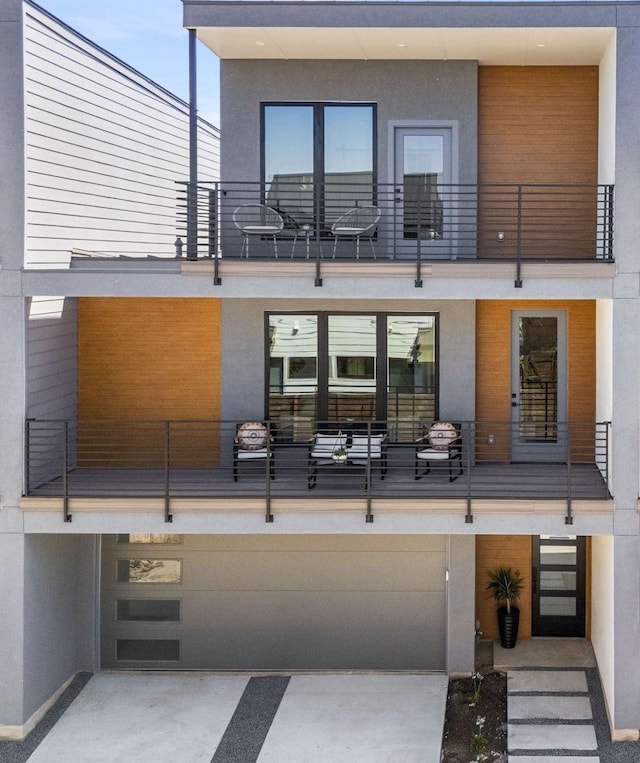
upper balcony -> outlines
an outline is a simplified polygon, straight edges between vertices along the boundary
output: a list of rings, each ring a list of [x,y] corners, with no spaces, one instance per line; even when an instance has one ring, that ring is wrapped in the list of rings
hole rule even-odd
[[[322,284],[322,271],[328,265],[359,262],[364,270],[373,262],[392,275],[398,265],[414,274],[416,286],[422,285],[423,268],[437,262],[458,263],[514,263],[515,285],[520,287],[522,262],[561,263],[609,263],[614,259],[613,238],[614,203],[612,185],[443,184],[426,174],[405,175],[402,184],[374,183],[370,178],[343,173],[316,184],[308,177],[277,177],[270,184],[226,181],[183,185],[178,204],[178,255],[191,260],[212,259],[216,283],[221,283],[227,261],[261,262],[264,268],[277,261],[313,262],[317,286]]]

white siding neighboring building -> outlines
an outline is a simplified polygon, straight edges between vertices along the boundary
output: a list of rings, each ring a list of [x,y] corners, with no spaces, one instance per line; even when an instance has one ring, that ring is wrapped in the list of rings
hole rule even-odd
[[[189,105],[31,3],[24,3],[24,66],[26,193],[26,267],[68,267],[71,249],[125,257],[175,257],[177,181],[187,180],[189,155]],[[217,180],[219,167],[219,131],[200,118],[199,123],[199,167],[201,176]]]

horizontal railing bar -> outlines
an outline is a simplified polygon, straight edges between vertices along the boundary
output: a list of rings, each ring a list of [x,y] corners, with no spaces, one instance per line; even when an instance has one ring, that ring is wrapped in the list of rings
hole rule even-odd
[[[176,497],[224,498],[233,497],[335,499],[356,498],[369,501],[384,499],[465,498],[562,499],[570,488],[572,498],[601,499],[609,498],[607,457],[610,429],[609,423],[537,422],[537,426],[572,437],[571,474],[568,484],[567,467],[550,461],[520,466],[511,462],[510,439],[517,430],[511,422],[460,422],[461,458],[429,461],[418,455],[424,444],[416,435],[428,430],[428,423],[417,417],[400,428],[395,421],[350,423],[359,435],[371,435],[367,449],[353,452],[347,465],[334,463],[333,458],[313,458],[307,436],[316,429],[312,419],[308,420],[302,437],[283,429],[281,419],[263,422],[273,438],[266,447],[273,456],[274,479],[268,483],[266,457],[233,450],[237,422],[218,420],[142,421],[96,420],[27,420],[27,493],[33,495],[74,497],[165,497],[169,502]],[[67,467],[63,481],[61,470],[64,438],[43,438],[43,432],[68,432]],[[159,443],[149,442],[149,435],[161,437],[167,432],[169,452]],[[374,427],[384,435],[373,455]],[[492,433],[492,444],[488,445],[487,432]],[[90,430],[89,442],[83,436]]]
[[[178,200],[179,235],[183,235],[189,221],[196,250],[202,258],[315,259],[376,259],[382,261],[418,258],[422,261],[437,260],[499,259],[516,262],[537,257],[585,261],[611,261],[613,253],[613,187],[609,185],[567,184],[437,184],[411,195],[398,185],[357,181],[333,181],[329,178],[324,183],[304,184],[278,179],[270,183],[234,181],[200,182],[196,185],[195,226],[185,205],[190,186],[187,182],[178,184],[183,194]],[[377,206],[380,216],[368,234],[359,236],[335,234],[333,226],[342,213],[369,205]],[[257,222],[244,227],[234,219],[239,209],[257,204],[275,209],[276,231]],[[497,239],[500,231],[505,240]]]

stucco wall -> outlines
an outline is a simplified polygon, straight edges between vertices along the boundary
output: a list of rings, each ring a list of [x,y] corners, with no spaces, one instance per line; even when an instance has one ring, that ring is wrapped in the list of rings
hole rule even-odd
[[[93,656],[95,617],[95,582],[97,571],[95,563],[94,540],[92,536],[72,535],[27,535],[25,539],[24,568],[24,716],[28,719],[47,698],[78,670],[95,667]]]
[[[388,182],[389,120],[457,120],[459,128],[459,183],[476,183],[477,121],[477,66],[475,61],[263,61],[222,60],[221,65],[221,172],[223,180],[258,181],[260,177],[260,103],[271,101],[341,101],[377,103],[378,135],[378,181]]]
[[[591,618],[591,639],[596,657],[610,721],[613,717],[615,706],[614,677],[614,642],[613,638],[614,624],[614,600],[613,591],[614,587],[613,568],[614,544],[612,536],[594,536],[592,540],[591,599],[592,603]]]

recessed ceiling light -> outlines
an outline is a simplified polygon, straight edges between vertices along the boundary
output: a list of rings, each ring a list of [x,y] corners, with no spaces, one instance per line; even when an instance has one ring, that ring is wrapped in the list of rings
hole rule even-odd
[[[401,42],[399,42],[395,44],[397,45],[395,46],[400,47],[406,47],[406,44]]]
[[[264,46],[265,44],[264,42],[260,41],[256,41],[256,46]]]
[[[536,47],[541,48],[545,48],[546,46],[546,44],[542,43],[538,43],[536,46]]]

